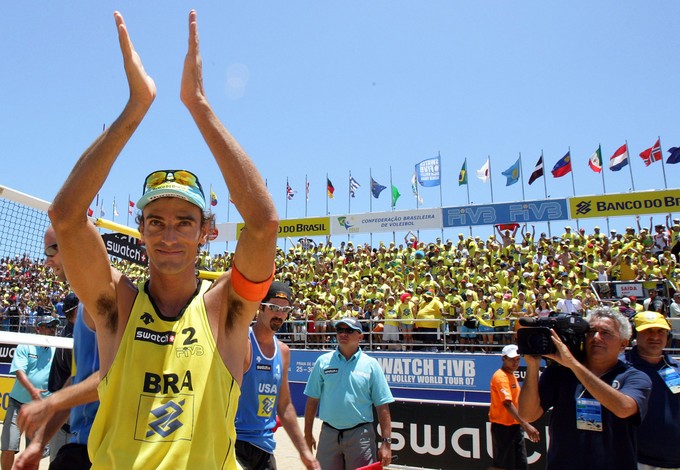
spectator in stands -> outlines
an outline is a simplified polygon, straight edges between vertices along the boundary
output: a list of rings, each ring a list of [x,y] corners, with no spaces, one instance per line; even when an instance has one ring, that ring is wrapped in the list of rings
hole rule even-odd
[[[625,354],[626,359],[637,369],[645,373],[651,381],[652,386],[647,413],[637,429],[638,446],[637,457],[639,469],[666,468],[680,468],[680,386],[680,364],[663,351],[670,337],[671,327],[664,316],[656,312],[640,312],[633,318],[636,334],[636,345]]]
[[[596,309],[587,317],[590,326],[585,343],[584,363],[579,362],[554,331],[551,336],[557,352],[545,356],[557,363],[547,367],[539,379],[540,356],[525,356],[527,375],[519,398],[519,411],[521,416],[531,422],[535,421],[549,408],[553,408],[550,420],[547,465],[550,470],[582,468],[608,468],[620,470],[637,470],[635,429],[646,414],[651,382],[646,375],[618,359],[628,344],[631,334],[630,322],[617,311],[608,309]]]
[[[583,307],[581,301],[578,299],[573,297],[573,289],[566,289],[564,293],[565,297],[561,299],[557,302],[556,309],[559,313],[576,314],[583,314]]]

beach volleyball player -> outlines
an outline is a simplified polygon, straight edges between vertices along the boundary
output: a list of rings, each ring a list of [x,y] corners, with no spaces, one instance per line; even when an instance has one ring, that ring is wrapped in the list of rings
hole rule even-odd
[[[101,134],[81,156],[49,209],[64,267],[72,287],[93,319],[98,333],[101,381],[99,386],[100,406],[87,446],[94,468],[236,468],[234,419],[243,372],[244,356],[248,347],[248,327],[272,280],[278,223],[276,210],[264,183],[253,162],[217,118],[204,93],[195,10],[189,13],[189,44],[182,75],[180,95],[214,157],[246,226],[236,247],[231,268],[213,283],[198,280],[193,266],[200,246],[206,242],[210,225],[203,190],[197,177],[189,171],[168,169],[153,172],[144,180],[142,196],[137,205],[140,210],[139,229],[148,254],[150,278],[136,285],[111,266],[102,238],[86,216],[88,207],[104,183],[116,159],[144,117],[156,96],[156,87],[133,46],[122,16],[114,13],[130,96],[120,116]]]

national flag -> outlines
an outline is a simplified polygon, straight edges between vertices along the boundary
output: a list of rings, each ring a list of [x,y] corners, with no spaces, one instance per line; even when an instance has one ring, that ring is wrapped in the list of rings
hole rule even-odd
[[[215,206],[218,204],[218,200],[216,194],[212,191],[214,190],[210,189],[210,202],[211,206]]]
[[[502,172],[502,176],[506,176],[507,180],[506,182],[506,186],[509,186],[518,182],[520,175],[520,158],[510,167],[506,170]]]
[[[503,224],[496,224],[496,228],[497,226],[500,231],[507,231],[505,230],[513,231],[521,226],[517,223],[505,223]]]
[[[114,218],[119,216],[119,212],[118,212],[116,203],[114,198],[112,210]]]
[[[488,157],[487,160],[483,166],[478,170],[477,169],[476,174],[477,178],[481,180],[486,183],[490,180],[490,160]]]
[[[610,159],[609,166],[611,171],[618,171],[624,167],[629,164],[628,155],[627,144],[620,146]]]
[[[88,208],[87,213],[88,217],[92,217],[94,213],[94,211],[90,208]]]
[[[335,190],[333,185],[329,178],[327,178],[327,194],[329,198],[333,198],[334,196],[334,192]]]
[[[133,208],[135,207],[135,203],[131,200],[129,200],[129,205],[128,212],[131,216],[133,213]]]
[[[308,203],[309,199],[310,187],[310,183],[308,180],[306,183],[306,200]]]
[[[106,213],[105,212],[104,205],[104,201],[102,197],[102,202],[100,208],[100,217],[104,217]]]
[[[466,164],[467,166],[467,161],[465,160],[463,164],[459,173],[459,177],[458,180],[459,186],[462,185],[466,185],[468,184],[467,173]]]
[[[589,161],[589,166],[593,171],[598,173],[602,171],[602,161],[601,146],[598,146],[598,149],[590,156]]]
[[[660,139],[657,140],[653,147],[643,150],[639,155],[643,160],[646,166],[648,166],[655,161],[662,160],[662,152],[660,144]]]
[[[668,150],[670,154],[666,161],[666,163],[671,164],[675,164],[680,162],[680,147],[673,147]]]
[[[382,185],[377,182],[371,177],[371,192],[374,198],[378,199],[380,194],[386,187]]]
[[[572,171],[572,167],[571,163],[570,152],[567,152],[564,157],[563,157],[556,163],[551,171],[552,175],[556,178],[564,176]]]
[[[355,196],[356,191],[360,186],[360,185],[350,174],[349,183],[349,193],[352,198],[356,197]]]
[[[293,190],[290,186],[288,182],[286,184],[286,196],[288,200],[292,200],[297,191]]]
[[[396,203],[398,199],[401,195],[398,190],[396,186],[392,185],[391,187],[392,199],[391,206],[394,207],[396,206]]]
[[[417,200],[419,204],[423,204],[423,200],[419,193],[417,185],[417,177],[415,172],[414,172],[411,179],[411,184],[412,192],[414,196]]]
[[[528,183],[530,185],[539,178],[543,176],[544,176],[543,156],[541,156],[538,160],[533,171],[530,176]]]

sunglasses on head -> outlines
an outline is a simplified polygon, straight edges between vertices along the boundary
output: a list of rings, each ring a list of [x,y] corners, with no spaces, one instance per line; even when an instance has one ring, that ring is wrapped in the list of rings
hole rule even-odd
[[[174,182],[183,185],[198,188],[202,195],[205,196],[201,185],[196,175],[189,171],[185,170],[158,170],[146,176],[143,188],[143,194],[156,188],[166,182]]]
[[[291,306],[280,306],[276,304],[270,303],[264,303],[264,302],[260,304],[268,308],[275,313],[280,311],[280,312],[288,314],[293,311],[295,307]]]
[[[44,253],[46,257],[50,258],[54,256],[58,253],[58,245],[55,243],[45,248]]]
[[[351,334],[355,332],[355,331],[357,331],[352,328],[347,327],[343,327],[339,326],[340,327],[336,327],[336,333],[339,334]]]

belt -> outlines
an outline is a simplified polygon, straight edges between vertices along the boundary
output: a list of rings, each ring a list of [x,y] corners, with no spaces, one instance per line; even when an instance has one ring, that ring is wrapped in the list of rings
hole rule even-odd
[[[350,431],[370,424],[372,423],[364,422],[360,423],[354,426],[349,428],[339,429],[331,425],[326,422],[323,422],[323,425],[328,427],[338,432],[338,443],[340,443],[340,440],[344,437],[343,435],[345,431]]]

